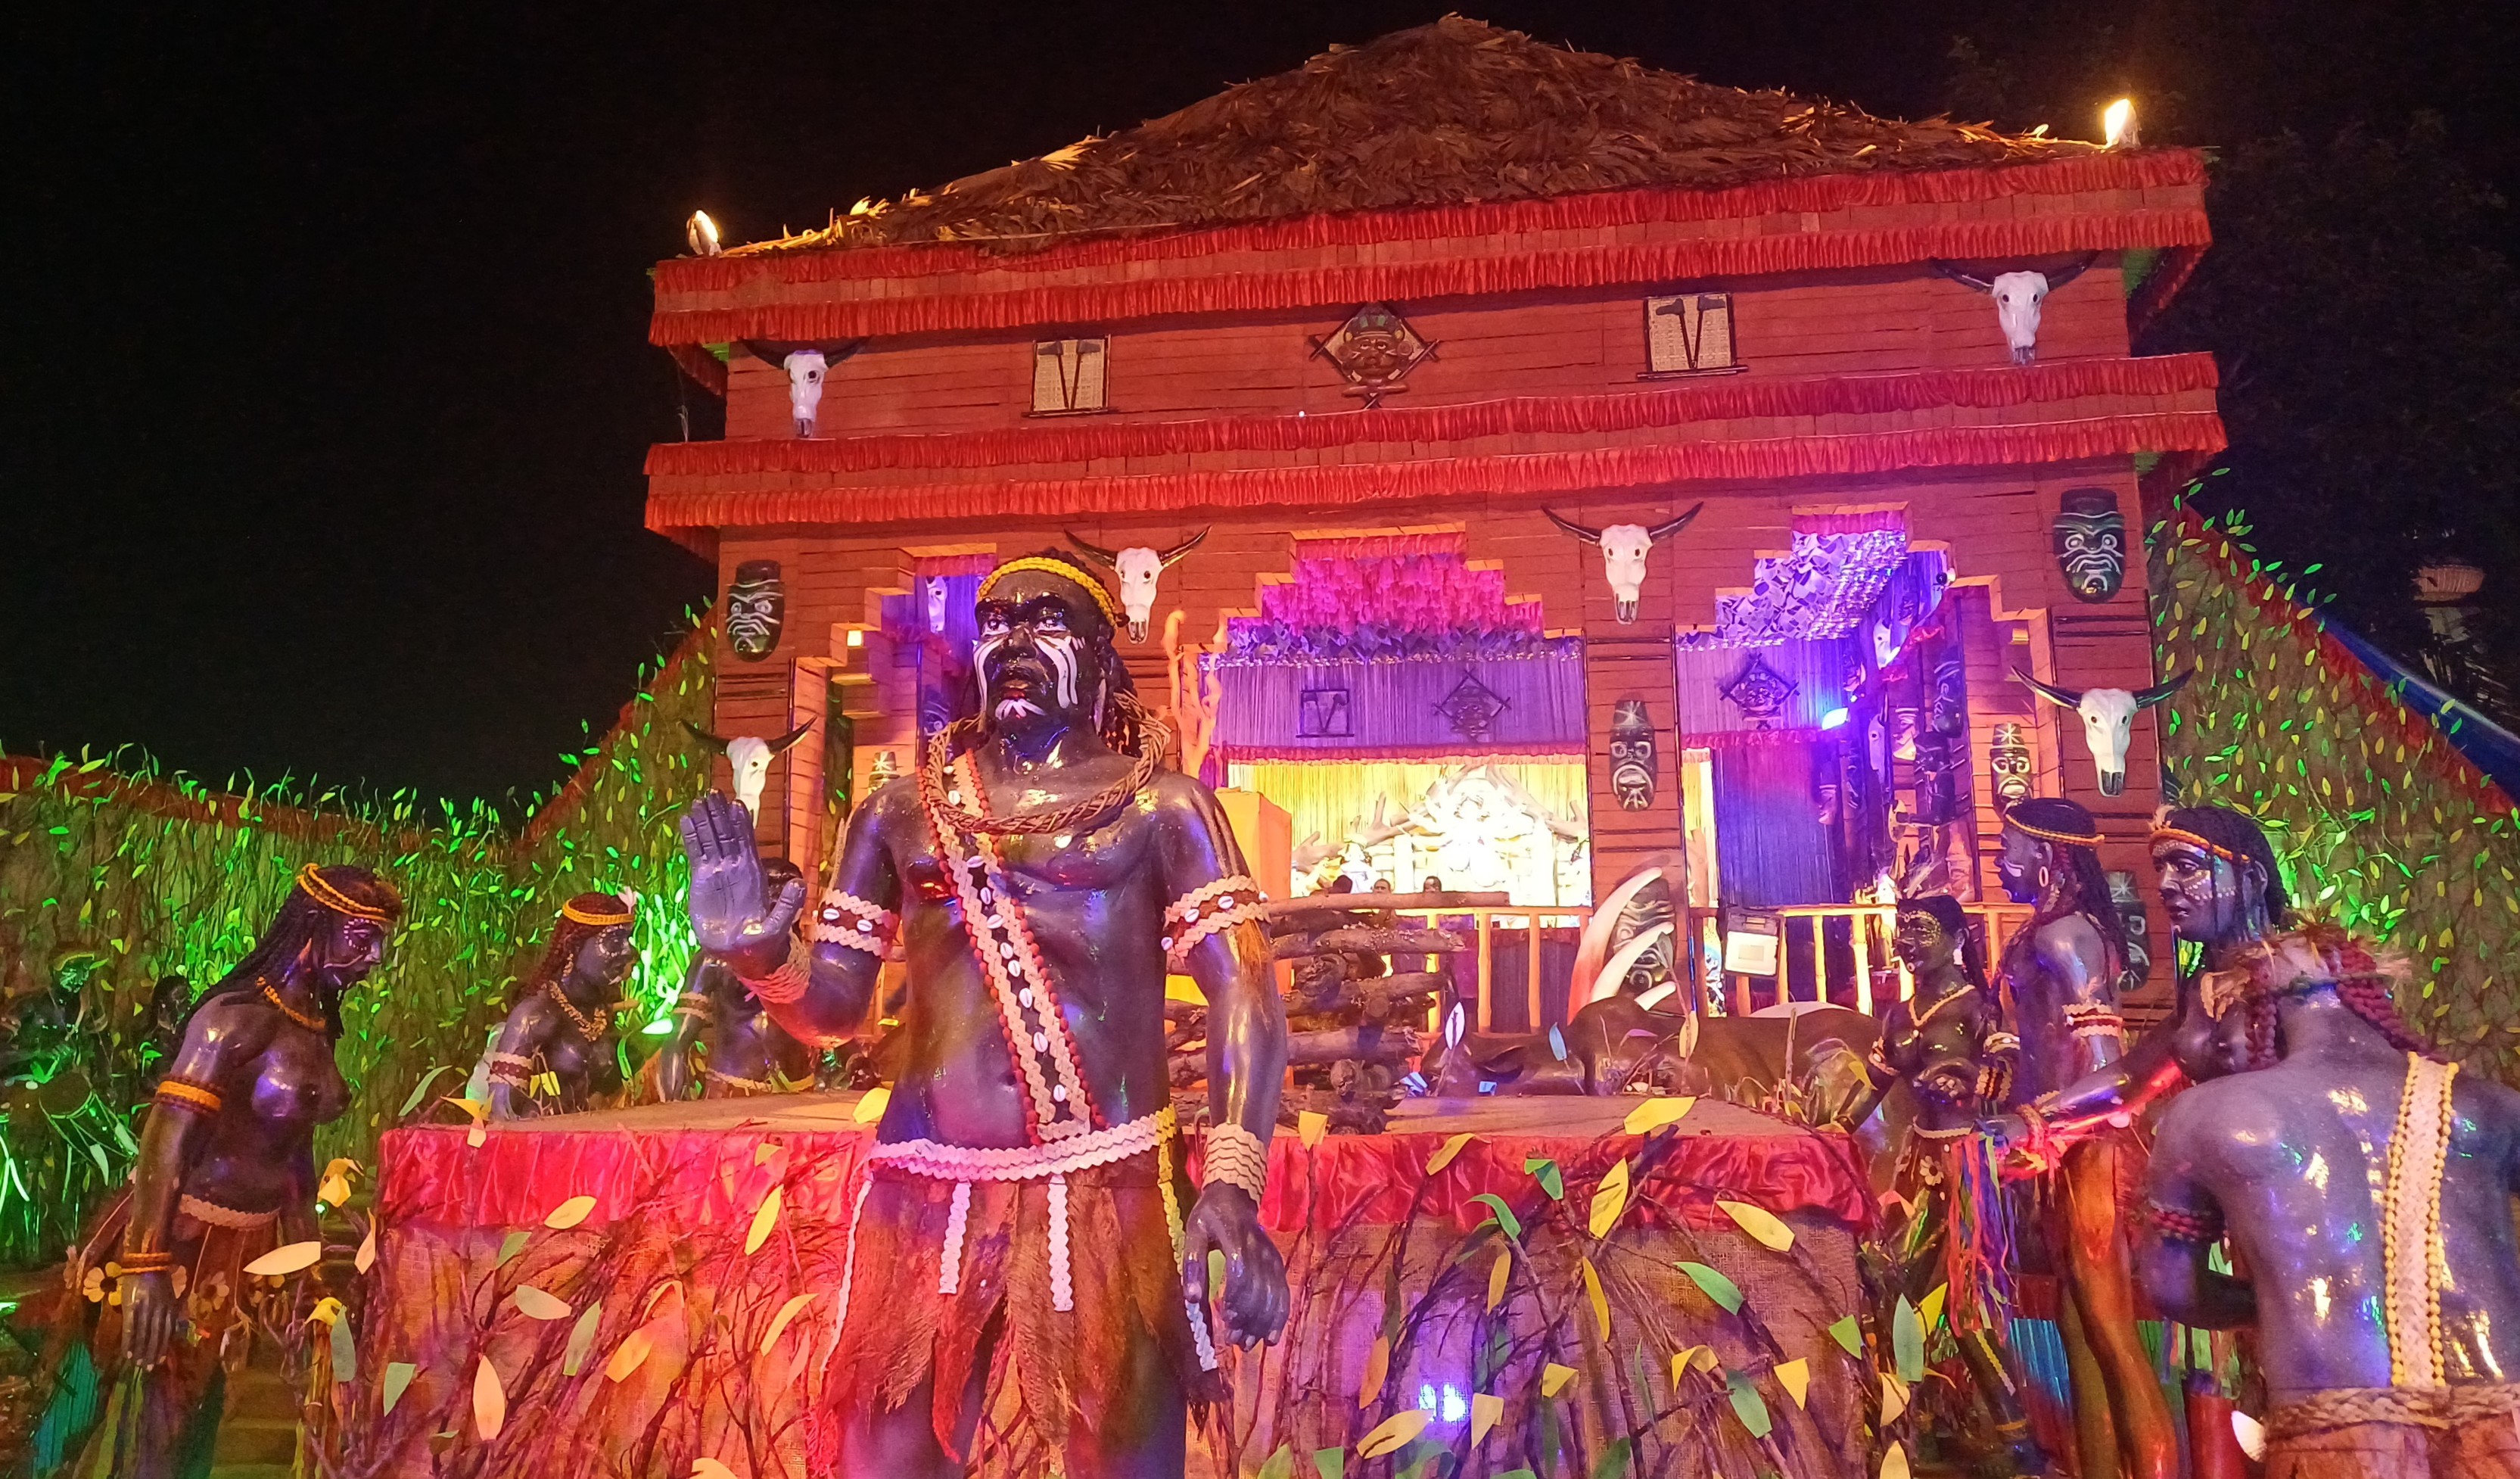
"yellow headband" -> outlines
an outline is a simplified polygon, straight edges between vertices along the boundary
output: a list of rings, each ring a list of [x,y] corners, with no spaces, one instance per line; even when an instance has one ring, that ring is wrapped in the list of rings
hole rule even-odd
[[[598,928],[609,927],[631,924],[634,920],[634,913],[626,907],[621,912],[601,914],[581,911],[573,900],[563,903],[562,914],[567,919]]]
[[[2098,847],[2104,839],[2095,831],[2088,835],[2081,835],[2044,828],[2026,822],[2008,812],[2003,817],[2004,825],[2035,838],[2060,844],[2089,847]]]
[[[322,876],[316,864],[308,863],[296,871],[295,879],[297,887],[320,905],[338,914],[382,924],[392,922],[392,914],[383,908],[360,903],[340,891]]]
[[[2156,846],[2168,842],[2190,845],[2237,865],[2245,861],[2236,853],[2195,832],[2181,829],[2162,827],[2151,831],[2148,845]]]
[[[1101,582],[1079,566],[1053,557],[1035,556],[1018,559],[999,566],[983,579],[977,594],[979,599],[987,599],[992,589],[1001,581],[1013,573],[1029,570],[1053,574],[1078,585],[1090,595],[1109,625],[1116,630],[1121,626],[1123,618],[1116,604]]]

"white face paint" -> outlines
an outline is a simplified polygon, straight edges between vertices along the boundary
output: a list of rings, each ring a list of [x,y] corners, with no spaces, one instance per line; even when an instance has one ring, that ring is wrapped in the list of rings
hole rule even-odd
[[[2020,271],[2002,274],[1993,279],[1989,288],[1998,311],[2001,328],[2015,365],[2034,363],[2043,303],[2049,290],[2048,279],[2042,273]]]
[[[1113,563],[1120,582],[1120,597],[1132,640],[1143,642],[1148,635],[1163,563],[1160,553],[1148,547],[1133,547],[1118,551]]]
[[[736,799],[756,819],[772,754],[768,742],[756,737],[741,736],[728,740],[725,752],[731,769]]]
[[[784,366],[790,382],[791,411],[797,436],[810,438],[816,435],[819,404],[822,397],[828,365],[827,357],[819,350],[796,350],[785,357]]]
[[[2077,710],[2085,726],[2087,741],[2097,769],[2098,787],[2103,795],[2116,796],[2123,792],[2133,719],[2139,705],[2136,694],[2120,689],[2094,689],[2084,692]]]
[[[1625,624],[1636,618],[1652,540],[1648,527],[1631,522],[1607,525],[1600,530],[1599,545],[1603,555],[1605,577],[1617,601],[1617,619]]]
[[[1058,705],[1072,715],[1078,706],[1081,654],[1078,638],[1067,628],[1064,617],[1045,609],[1028,626],[1033,648],[1051,673]],[[972,646],[972,671],[982,704],[987,706],[990,666],[994,655],[1009,643],[1014,633],[1004,617],[984,610],[981,619],[981,633]],[[992,711],[1001,719],[1045,713],[1045,709],[1025,698],[1008,698],[997,703]]]

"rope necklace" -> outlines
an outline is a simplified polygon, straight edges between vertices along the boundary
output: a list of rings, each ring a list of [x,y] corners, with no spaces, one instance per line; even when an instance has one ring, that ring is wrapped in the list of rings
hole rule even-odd
[[[611,1008],[599,1008],[591,1018],[581,1012],[556,984],[547,981],[541,988],[544,994],[559,1007],[586,1040],[592,1044],[606,1029],[611,1021]]]
[[[263,997],[290,1020],[299,1026],[313,1032],[325,1033],[330,1031],[330,1023],[321,1016],[311,1016],[298,1010],[290,1005],[266,979],[257,978]]]
[[[1125,802],[1151,780],[1170,734],[1150,718],[1141,716],[1138,722],[1144,731],[1140,753],[1129,776],[1082,800],[1047,810],[1019,811],[998,817],[964,808],[951,799],[959,790],[949,792],[947,772],[957,739],[977,735],[981,730],[977,720],[960,720],[935,736],[920,773],[921,798],[958,831],[970,833],[1040,835],[1073,830],[1082,824],[1102,818]]]

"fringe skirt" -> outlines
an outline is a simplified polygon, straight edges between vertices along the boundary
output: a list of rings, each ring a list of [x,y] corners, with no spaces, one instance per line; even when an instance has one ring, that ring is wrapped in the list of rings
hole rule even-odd
[[[2445,1389],[2377,1388],[2323,1391],[2303,1402],[2278,1406],[2269,1414],[2265,1479],[2520,1479],[2520,1384],[2461,1384]]]

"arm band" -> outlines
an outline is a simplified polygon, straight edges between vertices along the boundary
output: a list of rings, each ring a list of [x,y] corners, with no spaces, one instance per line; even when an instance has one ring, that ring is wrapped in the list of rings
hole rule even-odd
[[[489,1055],[489,1077],[491,1081],[521,1089],[530,1089],[531,1075],[531,1060],[518,1054],[494,1053]]]
[[[891,912],[836,888],[828,891],[817,910],[808,934],[812,943],[836,945],[871,955],[880,960],[886,958],[898,930],[899,919]]]
[[[1265,917],[1262,892],[1248,876],[1238,874],[1213,880],[1175,901],[1165,910],[1163,946],[1170,967],[1180,969],[1192,949],[1208,936],[1246,921],[1257,921]]]
[[[2211,1243],[2223,1235],[2225,1225],[2223,1215],[2217,1210],[2200,1211],[2170,1206],[2148,1198],[2142,1209],[2142,1218],[2166,1240],[2194,1243]]]
[[[757,979],[738,973],[738,978],[760,1002],[771,1006],[788,1005],[800,1000],[810,987],[811,949],[801,937],[790,935],[788,960],[768,976]]]
[[[200,1113],[217,1114],[223,1106],[223,1097],[213,1089],[170,1077],[160,1081],[154,1094],[155,1099],[161,1104]]]
[[[176,1254],[165,1251],[126,1250],[118,1252],[113,1261],[122,1276],[165,1272],[174,1268],[177,1262]]]
[[[1264,1197],[1268,1172],[1268,1146],[1260,1137],[1237,1124],[1221,1123],[1207,1128],[1204,1140],[1204,1171],[1206,1183],[1236,1186],[1246,1192],[1257,1205]]]

